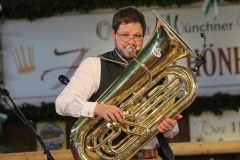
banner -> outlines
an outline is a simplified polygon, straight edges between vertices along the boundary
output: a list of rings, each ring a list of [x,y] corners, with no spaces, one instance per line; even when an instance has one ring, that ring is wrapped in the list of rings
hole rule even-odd
[[[2,40],[4,75],[4,83],[3,87],[8,90],[10,94],[17,104],[21,104],[25,102],[36,104],[43,102],[54,102],[64,87],[58,80],[58,76],[62,74],[71,78],[79,64],[87,57],[104,53],[114,49],[113,41],[111,38],[111,24],[113,13],[94,14],[68,15],[58,16],[36,20],[32,22],[25,20],[5,20],[2,27]],[[214,20],[212,16],[205,16],[201,10],[201,7],[197,8],[188,8],[160,9],[154,10],[158,13],[169,23],[184,41],[198,53],[202,52],[204,40],[200,35],[203,31],[206,35],[206,49],[202,55],[207,59],[207,63],[196,73],[199,87],[198,95],[212,95],[218,92],[236,94],[240,94],[240,55],[239,51],[240,43],[240,13],[239,11],[240,5],[233,5],[231,6],[219,6],[218,18]],[[155,27],[156,22],[156,18],[152,11],[144,9],[143,12],[146,18],[147,28],[144,44],[148,41]],[[176,63],[191,68],[194,64],[194,59],[185,58]],[[212,15],[213,8],[208,15]]]

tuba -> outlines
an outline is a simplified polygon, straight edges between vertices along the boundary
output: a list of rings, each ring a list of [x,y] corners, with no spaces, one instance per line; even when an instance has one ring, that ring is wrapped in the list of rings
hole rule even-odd
[[[70,147],[73,155],[76,160],[104,159],[109,160],[125,160],[130,159],[149,141],[158,134],[157,124],[162,118],[167,117],[173,119],[188,107],[194,101],[198,89],[196,76],[193,74],[192,70],[180,65],[170,65],[181,58],[190,57],[197,59],[198,56],[178,35],[168,24],[167,22],[154,11],[153,11],[156,16],[156,24],[155,29],[150,39],[140,52],[122,73],[102,95],[98,98],[97,102],[103,104],[112,104],[122,109],[125,114],[125,119],[120,123],[109,123],[100,117],[90,118],[81,118],[76,121],[71,130],[70,139]],[[166,83],[161,84],[157,83],[168,76]],[[122,136],[119,142],[119,136]]]

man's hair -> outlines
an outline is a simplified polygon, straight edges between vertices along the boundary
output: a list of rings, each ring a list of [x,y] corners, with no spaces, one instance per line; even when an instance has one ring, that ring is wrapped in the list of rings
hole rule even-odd
[[[130,6],[119,9],[115,14],[114,14],[112,22],[112,27],[116,33],[119,28],[119,25],[122,24],[134,23],[139,22],[141,24],[143,32],[143,35],[145,35],[146,27],[145,17],[144,17],[143,13],[138,10],[135,6]]]

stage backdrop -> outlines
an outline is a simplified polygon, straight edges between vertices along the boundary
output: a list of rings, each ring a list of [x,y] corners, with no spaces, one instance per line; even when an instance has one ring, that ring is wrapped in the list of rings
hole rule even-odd
[[[113,42],[111,38],[111,20],[114,12],[107,12],[99,14],[66,15],[37,20],[32,22],[25,20],[5,20],[2,27],[2,40],[4,75],[4,83],[3,87],[8,90],[15,103],[20,104],[26,102],[38,105],[42,102],[54,102],[57,96],[64,87],[58,80],[58,76],[62,74],[71,77],[83,59],[87,57],[97,55],[113,49]],[[207,60],[207,64],[203,66],[197,74],[199,89],[198,95],[212,95],[218,92],[236,94],[240,94],[240,55],[239,51],[240,43],[240,5],[232,5],[230,6],[220,6],[217,19],[214,19],[214,8],[212,8],[207,16],[202,12],[200,7],[190,8],[160,9],[156,10],[175,30],[185,42],[189,44],[197,53],[201,53],[203,46],[204,39],[199,36],[203,31],[206,35],[206,49],[203,54]],[[152,11],[144,9],[144,15],[146,16],[147,30],[144,43],[148,41],[155,27],[156,19]],[[177,63],[189,67],[193,66],[194,59],[177,61]]]

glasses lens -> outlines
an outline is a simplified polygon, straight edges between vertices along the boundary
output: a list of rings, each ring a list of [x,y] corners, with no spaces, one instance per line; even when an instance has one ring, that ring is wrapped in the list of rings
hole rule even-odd
[[[130,41],[128,40],[133,39],[135,41],[141,41],[143,37],[139,36],[133,37],[135,38],[131,38],[128,36],[124,35],[120,35],[117,33],[118,37],[119,36],[120,40],[128,42],[126,41]]]
[[[141,41],[142,39],[142,37],[136,37],[135,36],[134,41]]]
[[[125,36],[120,36],[120,39],[123,41],[129,41],[131,39],[129,37]]]
[[[141,41],[142,39],[142,37],[135,37],[133,38],[121,36],[120,39],[123,41],[130,41],[130,39],[133,39],[135,41]]]

